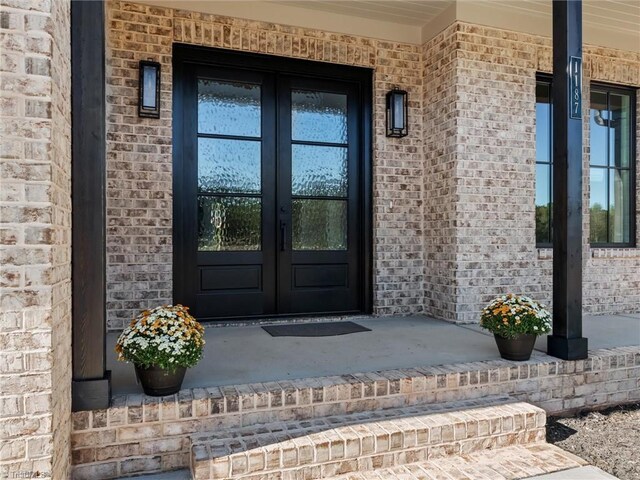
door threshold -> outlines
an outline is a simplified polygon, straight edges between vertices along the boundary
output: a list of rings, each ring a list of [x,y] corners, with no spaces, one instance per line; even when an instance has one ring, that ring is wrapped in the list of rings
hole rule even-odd
[[[325,315],[327,316],[315,315],[303,316],[305,315],[272,317],[252,318],[230,320],[214,321],[204,321],[200,323],[206,328],[221,328],[234,327],[263,326],[308,323],[324,323],[345,321],[364,320],[378,318],[378,315],[362,313],[347,313],[348,314]]]

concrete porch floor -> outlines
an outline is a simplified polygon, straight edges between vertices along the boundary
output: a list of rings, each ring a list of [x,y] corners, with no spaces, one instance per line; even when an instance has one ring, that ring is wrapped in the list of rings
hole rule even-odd
[[[272,337],[259,326],[234,326],[206,329],[206,346],[203,358],[197,366],[188,370],[182,388],[207,387],[293,379],[426,366],[500,359],[493,337],[475,325],[458,325],[422,316],[405,317],[355,317],[349,319],[371,329],[372,331],[332,337]],[[640,345],[640,314],[585,316],[583,329],[591,350],[624,346]],[[118,333],[109,333],[107,337],[107,368],[112,371],[113,394],[135,393],[141,390],[136,381],[133,366],[116,360],[114,348]],[[546,337],[539,337],[534,356],[546,353]]]

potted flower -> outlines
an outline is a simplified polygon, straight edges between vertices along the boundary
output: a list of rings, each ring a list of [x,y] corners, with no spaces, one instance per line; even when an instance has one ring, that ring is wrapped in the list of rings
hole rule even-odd
[[[181,305],[166,305],[142,311],[119,336],[115,349],[119,360],[134,363],[137,376],[147,395],[156,396],[170,395],[179,391],[187,368],[196,365],[202,356],[204,344],[204,328],[188,313],[188,308]]]
[[[502,358],[510,360],[523,361],[529,359],[535,344],[536,337],[548,333],[551,329],[551,314],[545,309],[544,305],[540,304],[528,297],[510,294],[496,298],[482,310],[480,323],[481,327],[493,333]]]

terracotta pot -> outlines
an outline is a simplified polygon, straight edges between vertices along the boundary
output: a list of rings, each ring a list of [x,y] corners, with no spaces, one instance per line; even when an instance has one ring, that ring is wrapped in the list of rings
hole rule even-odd
[[[502,337],[497,334],[494,334],[497,346],[502,358],[509,360],[520,361],[529,360],[534,347],[537,336],[533,334],[521,334],[517,337],[513,339],[510,339]]]
[[[135,365],[136,375],[142,385],[145,394],[152,396],[163,396],[175,394],[180,390],[186,371],[186,367],[178,367],[175,371],[167,370],[154,366],[147,368]]]

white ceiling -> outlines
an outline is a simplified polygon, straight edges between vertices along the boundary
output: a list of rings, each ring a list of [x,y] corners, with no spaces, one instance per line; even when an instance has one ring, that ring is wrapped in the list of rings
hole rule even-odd
[[[344,14],[365,18],[416,26],[424,26],[433,20],[449,6],[454,3],[454,0],[268,0],[272,3],[298,7],[321,11]],[[634,33],[640,32],[640,0],[583,0],[583,22],[587,25],[591,25]],[[462,0],[458,2],[464,9],[465,3],[474,3],[497,8],[503,11],[551,18],[552,0]]]
[[[344,14],[377,20],[417,26],[421,27],[432,20],[454,2],[453,0],[271,0],[271,3],[306,8],[321,11]]]
[[[583,0],[583,25],[588,26],[593,26],[611,29],[612,33],[623,31],[636,34],[640,34],[640,0]],[[491,0],[490,3],[504,10],[522,13],[534,16],[541,16],[551,19],[552,2],[548,0]]]

